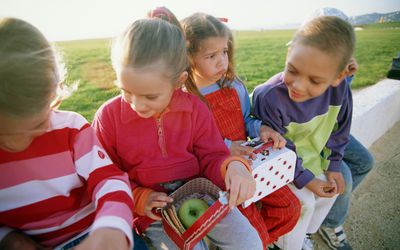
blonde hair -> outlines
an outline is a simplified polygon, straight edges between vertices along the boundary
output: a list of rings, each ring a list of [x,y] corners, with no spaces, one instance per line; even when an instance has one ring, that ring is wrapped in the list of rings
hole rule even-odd
[[[55,52],[49,43],[40,31],[32,25],[22,20],[14,18],[0,18],[0,111],[4,114],[16,116],[31,116],[36,114],[49,106],[56,96],[58,84],[62,81],[64,76],[62,71],[58,64]]]
[[[220,87],[224,87],[227,83],[232,81],[235,77],[234,66],[234,47],[233,36],[229,28],[218,19],[215,17],[207,14],[201,13],[196,13],[182,20],[182,27],[184,31],[187,42],[187,48],[189,56],[192,59],[195,53],[198,52],[202,41],[211,37],[223,37],[228,39],[228,68],[223,80],[223,81],[218,83]],[[195,84],[193,73],[194,68],[193,61],[194,60],[190,60],[189,76],[187,81],[191,84]]]
[[[295,34],[290,46],[292,46],[298,43],[317,48],[335,57],[339,58],[339,63],[338,72],[344,70],[354,52],[355,46],[355,35],[353,27],[347,22],[338,17],[332,16],[322,16],[311,20],[302,26]]]
[[[138,20],[131,24],[121,36],[114,42],[112,52],[112,64],[117,73],[126,67],[130,67],[140,69],[152,69],[153,67],[162,68],[164,74],[172,81],[176,82],[181,74],[187,69],[188,62],[185,44],[185,40],[181,31],[178,27],[163,20],[156,18],[151,19],[144,19]]]

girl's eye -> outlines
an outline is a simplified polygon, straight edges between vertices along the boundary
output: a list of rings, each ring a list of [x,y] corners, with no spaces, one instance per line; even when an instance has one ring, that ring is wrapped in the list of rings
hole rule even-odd
[[[287,68],[286,70],[288,73],[295,74],[295,71],[293,69]]]
[[[157,99],[158,96],[147,96],[145,97],[149,100],[153,100]]]
[[[224,50],[223,52],[226,56],[228,54],[228,50]]]

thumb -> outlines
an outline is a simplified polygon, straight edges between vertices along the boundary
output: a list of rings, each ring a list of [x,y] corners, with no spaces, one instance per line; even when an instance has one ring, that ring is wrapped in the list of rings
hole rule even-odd
[[[327,181],[330,183],[336,182],[334,177],[331,175],[327,175],[326,178],[327,176]]]
[[[225,177],[225,181],[226,191],[229,191],[230,189],[230,179],[228,175],[228,172]]]
[[[267,142],[270,137],[271,137],[269,133],[270,132],[262,132],[264,133],[260,134],[260,137],[263,142]]]
[[[249,155],[253,153],[254,149],[255,148],[245,146],[241,146],[241,153],[244,155]]]
[[[337,193],[338,191],[338,186],[336,182],[337,181],[332,181],[330,182],[331,186],[332,188],[333,186],[333,192]]]
[[[336,183],[333,178],[332,182],[331,180],[328,180],[328,181],[324,183],[323,189],[325,193],[336,193],[337,191],[337,187]]]
[[[161,220],[161,218],[155,214],[150,210],[148,211],[146,211],[145,214],[150,218],[157,221]]]

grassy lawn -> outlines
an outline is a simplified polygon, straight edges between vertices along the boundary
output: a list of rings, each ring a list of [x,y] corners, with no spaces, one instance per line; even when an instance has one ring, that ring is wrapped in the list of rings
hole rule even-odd
[[[111,39],[97,39],[89,40],[62,42],[56,44],[64,58],[68,72],[67,82],[79,81],[79,89],[71,97],[63,102],[61,109],[75,111],[85,116],[89,121],[93,120],[93,115],[100,105],[108,99],[118,94],[118,90],[113,87],[115,76],[110,63],[110,51]],[[270,30],[266,31],[234,31],[236,49],[235,53],[236,71],[246,84],[247,88],[251,92],[255,86],[266,81],[270,77],[283,70],[286,52],[286,44],[294,34],[294,30]],[[392,58],[400,52],[400,23],[365,25],[362,30],[356,31],[357,41],[355,56],[359,64],[359,69],[351,87],[358,88],[373,84],[385,77],[389,69]]]

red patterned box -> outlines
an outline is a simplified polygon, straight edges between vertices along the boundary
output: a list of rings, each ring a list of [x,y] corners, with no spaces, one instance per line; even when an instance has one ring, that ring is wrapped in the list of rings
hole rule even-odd
[[[162,211],[162,221],[164,229],[172,241],[176,244],[178,248],[188,250],[193,248],[201,239],[205,237],[210,230],[222,219],[226,216],[229,210],[226,192],[222,192],[217,186],[207,179],[203,178],[196,178],[186,183],[175,191],[170,196],[174,199],[174,203],[166,207]],[[200,198],[206,201],[210,206],[189,228],[185,229],[178,219],[177,212],[181,204],[186,200],[192,198]]]

